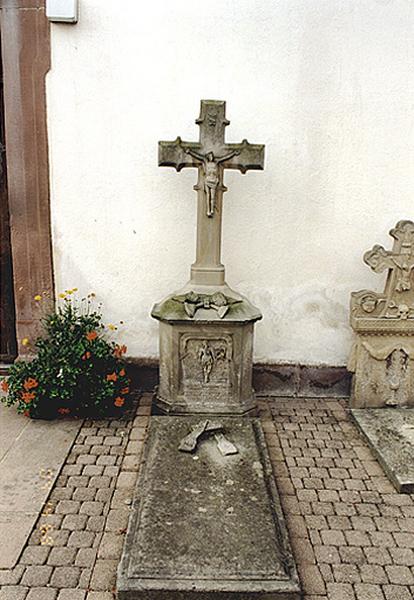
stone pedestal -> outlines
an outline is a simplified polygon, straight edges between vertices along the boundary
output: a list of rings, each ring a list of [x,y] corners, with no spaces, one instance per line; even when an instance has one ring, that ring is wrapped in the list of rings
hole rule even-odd
[[[406,328],[402,331],[397,329],[378,332],[371,319],[370,332],[357,333],[348,368],[354,372],[351,397],[351,405],[356,408],[405,407],[414,407],[414,327]]]
[[[153,308],[152,316],[160,321],[160,383],[155,402],[156,412],[176,414],[228,414],[241,415],[255,412],[256,403],[252,387],[253,322],[261,318],[261,314],[248,300],[226,287],[216,289],[208,288],[208,293],[183,290],[169,297]]]
[[[223,425],[226,438],[238,447],[238,454],[222,456],[213,435],[199,441],[194,453],[182,452],[178,449],[182,440],[200,421],[199,417],[165,417],[152,417],[143,465],[138,482],[123,555],[118,571],[117,590],[119,600],[300,600],[301,594],[280,503],[260,423],[257,419],[230,417],[216,419]]]

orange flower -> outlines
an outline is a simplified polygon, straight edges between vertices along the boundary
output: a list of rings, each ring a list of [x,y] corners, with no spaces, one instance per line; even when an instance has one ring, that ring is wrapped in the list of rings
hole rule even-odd
[[[114,402],[114,405],[118,407],[122,407],[123,406],[125,401],[122,397],[118,396],[118,398],[117,396]]]
[[[125,374],[125,370],[126,369],[122,368],[119,373],[119,375],[123,377],[124,375],[125,377],[126,372]]]
[[[119,391],[121,392],[120,393],[125,395],[126,394],[130,393],[129,392],[129,387],[125,387]]]
[[[117,374],[114,372],[112,373],[107,375],[106,378],[107,381],[112,381],[116,382],[118,378]]]
[[[4,378],[1,382],[1,388],[3,391],[7,393],[9,389],[9,385],[7,380],[5,379]]]
[[[88,341],[92,341],[96,339],[98,335],[96,331],[91,331],[86,334],[86,337]]]
[[[91,356],[91,354],[88,350],[87,353],[86,351],[82,357],[81,356],[82,360],[86,360],[90,358]]]
[[[71,413],[69,412],[71,411],[67,408],[64,408],[62,407],[58,409],[57,412],[63,415]]]
[[[114,354],[117,358],[121,358],[123,354],[125,354],[127,350],[127,346],[123,345],[122,346],[116,345],[114,349]]]
[[[26,404],[30,404],[35,397],[35,393],[33,392],[25,392],[21,394],[22,401],[23,400]]]
[[[24,381],[23,386],[26,391],[30,389],[35,388],[38,386],[38,381],[34,378],[30,377]]]

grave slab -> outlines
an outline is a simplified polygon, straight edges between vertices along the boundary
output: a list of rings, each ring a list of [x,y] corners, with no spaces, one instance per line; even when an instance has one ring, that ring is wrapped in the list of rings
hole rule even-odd
[[[275,485],[261,426],[257,419],[234,417],[213,417],[223,425],[226,439],[237,446],[238,454],[221,455],[214,435],[202,437],[193,453],[179,451],[180,442],[203,420],[195,416],[152,416],[143,465],[139,478],[122,558],[118,571],[117,590],[119,600],[208,600],[212,599],[241,600],[300,600],[300,589],[278,494]]]
[[[0,569],[9,569],[14,567],[34,526],[81,426],[82,421],[60,421],[50,422],[30,420],[18,414],[12,409],[0,405]]]
[[[352,416],[395,487],[400,493],[414,493],[414,409],[403,408],[351,409]]]

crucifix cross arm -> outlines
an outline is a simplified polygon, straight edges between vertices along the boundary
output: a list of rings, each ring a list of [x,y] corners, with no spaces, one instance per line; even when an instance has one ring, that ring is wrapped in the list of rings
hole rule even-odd
[[[245,173],[249,170],[262,170],[264,166],[264,144],[251,144],[245,139],[238,143],[225,143],[225,127],[230,124],[225,115],[225,101],[202,100],[200,114],[196,122],[199,127],[199,140],[195,142],[187,142],[178,137],[173,141],[159,141],[158,166],[168,166],[180,171],[184,168],[191,167],[198,169],[198,180],[194,188],[197,192],[197,239],[196,260],[192,267],[192,281],[197,284],[221,285],[224,281],[224,268],[220,261],[221,243],[221,230],[222,198],[226,188],[223,182],[224,169],[234,169]]]

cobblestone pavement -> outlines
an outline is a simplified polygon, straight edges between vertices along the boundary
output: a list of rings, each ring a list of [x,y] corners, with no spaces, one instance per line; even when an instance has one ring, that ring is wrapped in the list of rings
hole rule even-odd
[[[290,399],[260,399],[263,425],[306,600],[412,600],[414,593],[414,496],[397,494],[348,417],[346,401],[323,399]],[[127,421],[93,421],[84,423],[18,564],[12,571],[0,571],[0,600],[113,600],[116,570],[121,552],[150,411],[150,396],[142,396],[135,419]]]

